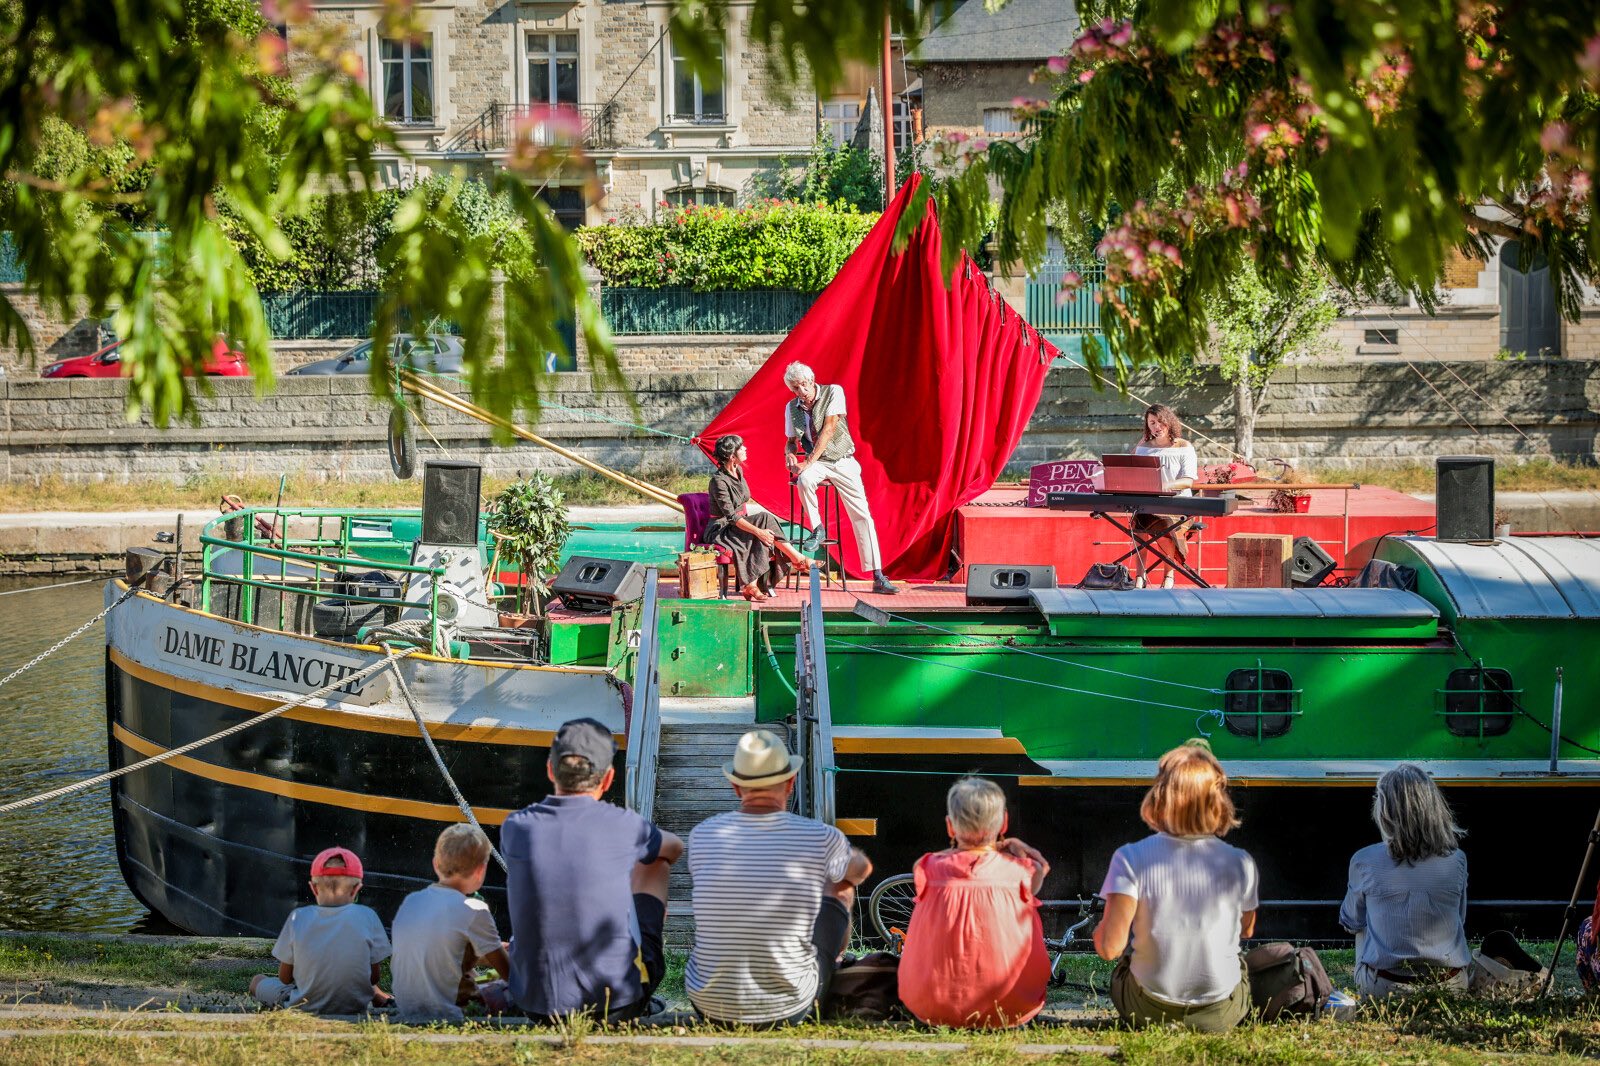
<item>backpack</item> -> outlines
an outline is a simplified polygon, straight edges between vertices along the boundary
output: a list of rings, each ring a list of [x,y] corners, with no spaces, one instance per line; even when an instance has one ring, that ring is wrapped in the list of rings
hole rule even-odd
[[[906,1016],[898,997],[898,974],[899,956],[881,950],[856,959],[844,959],[832,977],[822,1012],[825,1018],[879,1022]]]
[[[1282,1016],[1315,1016],[1324,1008],[1334,988],[1317,953],[1310,947],[1297,947],[1284,941],[1259,945],[1244,956],[1249,978],[1252,1003],[1263,1021],[1273,1021]]]

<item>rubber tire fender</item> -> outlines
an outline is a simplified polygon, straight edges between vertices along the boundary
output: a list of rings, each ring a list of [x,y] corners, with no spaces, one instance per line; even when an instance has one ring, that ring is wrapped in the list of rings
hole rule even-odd
[[[411,479],[415,475],[417,463],[417,444],[414,426],[406,409],[398,406],[390,411],[387,437],[388,451],[392,471],[397,478],[403,480]]]

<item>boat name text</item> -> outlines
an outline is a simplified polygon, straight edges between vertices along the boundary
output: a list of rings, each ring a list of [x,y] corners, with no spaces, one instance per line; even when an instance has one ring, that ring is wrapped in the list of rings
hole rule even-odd
[[[324,659],[278,651],[265,652],[262,648],[216,636],[209,636],[167,625],[163,650],[166,654],[227,669],[234,672],[303,686],[308,689],[320,688],[358,671],[360,665],[347,665]],[[337,687],[334,691],[355,695],[360,691],[360,681]]]

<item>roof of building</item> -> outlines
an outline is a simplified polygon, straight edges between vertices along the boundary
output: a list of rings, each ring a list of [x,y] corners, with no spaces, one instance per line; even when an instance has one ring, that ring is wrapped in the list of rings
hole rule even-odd
[[[974,62],[1039,61],[1064,53],[1079,33],[1080,20],[1073,0],[1010,0],[998,12],[988,13],[983,0],[959,0],[957,8],[920,44],[911,62]]]

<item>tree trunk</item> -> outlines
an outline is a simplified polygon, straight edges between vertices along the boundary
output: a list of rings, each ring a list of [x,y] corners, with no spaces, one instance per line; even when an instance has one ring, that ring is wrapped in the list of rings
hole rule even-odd
[[[1234,450],[1239,458],[1248,463],[1253,462],[1253,444],[1257,410],[1257,406],[1254,393],[1250,386],[1248,372],[1239,375],[1235,382]]]

